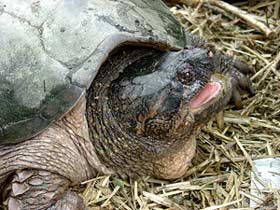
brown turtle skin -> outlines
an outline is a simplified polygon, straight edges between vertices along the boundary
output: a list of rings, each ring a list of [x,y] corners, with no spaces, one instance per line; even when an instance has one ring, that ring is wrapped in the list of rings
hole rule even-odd
[[[69,209],[73,210],[86,209],[84,202],[73,189],[81,182],[92,178],[99,174],[114,174],[124,178],[131,177],[135,179],[145,176],[151,176],[162,179],[175,179],[182,176],[187,170],[195,153],[196,142],[195,137],[200,128],[217,113],[222,110],[224,106],[232,98],[237,106],[241,107],[240,92],[245,91],[252,93],[251,83],[245,75],[250,72],[249,66],[217,52],[199,39],[187,33],[185,49],[177,51],[143,44],[139,46],[135,44],[116,46],[102,65],[90,86],[71,110],[44,130],[30,139],[14,144],[0,144],[0,199],[9,210],[36,210],[40,209],[55,210]],[[222,88],[210,101],[194,108],[189,104],[209,82],[218,82]]]

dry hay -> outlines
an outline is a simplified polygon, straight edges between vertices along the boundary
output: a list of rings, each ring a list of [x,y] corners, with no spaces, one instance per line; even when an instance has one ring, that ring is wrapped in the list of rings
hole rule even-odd
[[[171,10],[185,27],[187,31],[205,38],[227,54],[233,55],[251,64],[257,70],[251,77],[257,94],[253,97],[243,96],[244,108],[236,111],[232,105],[226,106],[224,118],[225,124],[224,129],[219,129],[215,120],[211,121],[203,128],[198,140],[197,155],[193,161],[193,165],[182,179],[176,180],[171,182],[146,178],[141,181],[124,181],[113,177],[101,176],[87,182],[83,196],[90,209],[139,209],[143,210],[180,209],[249,209],[250,189],[250,170],[254,168],[253,159],[280,156],[280,73],[279,69],[280,51],[280,23],[277,12],[280,0],[268,1],[235,1],[234,6],[253,15],[253,19],[268,28],[262,29],[252,23],[244,17],[238,17],[226,9],[218,6],[214,1],[201,2],[189,4],[170,4]],[[280,201],[279,192],[275,192],[267,195],[262,209],[276,209]],[[266,29],[273,31],[272,35],[267,34]],[[179,2],[187,2],[187,0],[182,0]]]

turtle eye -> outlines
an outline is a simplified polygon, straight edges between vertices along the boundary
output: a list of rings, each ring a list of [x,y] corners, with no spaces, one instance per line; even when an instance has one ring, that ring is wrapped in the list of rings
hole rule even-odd
[[[194,81],[195,77],[194,72],[190,71],[190,69],[181,69],[183,70],[179,70],[176,75],[177,80],[183,84],[184,85],[189,85]]]

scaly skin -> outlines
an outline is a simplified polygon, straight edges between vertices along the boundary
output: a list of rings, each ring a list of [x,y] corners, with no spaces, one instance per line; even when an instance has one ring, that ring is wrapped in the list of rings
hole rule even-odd
[[[131,176],[135,178],[148,175],[163,179],[174,179],[183,175],[189,166],[195,152],[195,136],[201,126],[223,108],[232,96],[238,99],[239,89],[251,91],[250,84],[242,72],[246,72],[247,66],[238,66],[236,62],[218,53],[208,52],[202,43],[201,48],[193,47],[180,52],[161,52],[147,48],[125,47],[109,57],[107,62],[103,65],[87,94],[73,109],[60,120],[54,123],[42,133],[32,139],[16,145],[0,146],[0,192],[9,210],[35,210],[40,209],[57,210],[68,209],[73,210],[86,209],[82,200],[77,193],[69,190],[81,182],[94,177],[98,173],[117,174],[123,177]],[[199,108],[191,109],[188,104],[193,97],[208,80],[217,80],[223,87],[216,97]]]
[[[54,123],[41,134],[25,142],[16,145],[6,146],[0,146],[0,188],[3,188],[0,195],[7,205],[9,210],[29,210],[46,209],[53,205],[58,208],[52,207],[50,209],[66,209],[67,206],[70,210],[79,209],[84,210],[81,200],[76,193],[67,193],[68,188],[78,185],[81,182],[96,176],[97,170],[102,173],[111,173],[101,164],[94,151],[93,145],[88,137],[87,122],[85,118],[86,101],[85,96],[76,106],[73,110],[68,113],[64,118]],[[70,195],[72,202],[66,202]],[[75,201],[72,197],[76,197]],[[58,207],[63,205],[64,207]]]

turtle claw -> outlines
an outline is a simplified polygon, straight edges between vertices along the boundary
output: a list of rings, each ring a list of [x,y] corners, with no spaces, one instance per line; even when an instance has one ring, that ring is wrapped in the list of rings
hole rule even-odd
[[[241,95],[245,93],[247,93],[251,96],[255,94],[255,91],[250,80],[246,75],[247,74],[243,73],[237,69],[233,68],[232,70],[228,72],[228,75],[232,81],[232,98],[235,105],[237,109],[241,109],[243,107]]]
[[[232,94],[233,101],[235,105],[236,108],[238,109],[242,109],[243,107],[243,106],[240,93],[237,89],[238,88],[233,87]]]
[[[243,88],[241,89],[249,93],[251,96],[255,94],[255,91],[252,85],[252,83],[250,79],[247,77],[245,76],[239,80],[240,87]]]
[[[242,101],[241,95],[245,93],[247,93],[251,96],[255,94],[255,92],[251,82],[247,75],[253,72],[252,68],[248,65],[238,60],[234,60],[231,66],[228,66],[224,72],[224,74],[228,77],[231,82],[232,86],[232,99],[237,109],[242,109],[243,106]]]
[[[216,116],[216,121],[219,129],[222,130],[224,127],[224,114],[223,110],[219,112]]]
[[[216,72],[225,75],[228,79],[231,84],[231,89],[228,96],[230,96],[225,99],[225,104],[229,102],[228,101],[231,97],[237,109],[241,109],[242,108],[242,104],[241,95],[245,93],[247,93],[251,96],[255,94],[255,91],[250,80],[248,76],[249,75],[255,72],[253,68],[249,65],[237,59],[235,59],[220,52],[212,50],[214,55],[212,55],[214,67]]]
[[[247,64],[239,60],[234,60],[233,62],[233,66],[241,72],[241,73],[246,74],[254,73],[255,72],[253,68],[252,68]]]

